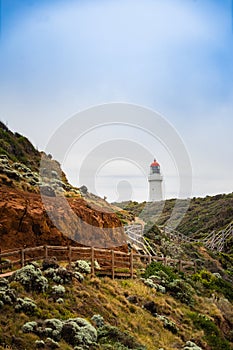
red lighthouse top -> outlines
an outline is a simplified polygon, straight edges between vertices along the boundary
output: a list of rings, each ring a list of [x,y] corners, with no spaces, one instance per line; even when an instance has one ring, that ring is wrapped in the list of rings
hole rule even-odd
[[[154,159],[154,163],[153,161],[150,166],[153,167],[160,167],[160,164],[155,160],[157,159]]]

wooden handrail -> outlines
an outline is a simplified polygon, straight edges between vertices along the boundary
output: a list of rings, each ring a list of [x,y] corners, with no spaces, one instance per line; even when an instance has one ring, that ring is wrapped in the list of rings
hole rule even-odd
[[[184,269],[192,266],[195,273],[196,269],[196,263],[194,262],[170,258],[139,254],[135,254],[132,250],[130,253],[106,249],[91,247],[58,246],[46,245],[44,246],[30,247],[3,252],[0,252],[1,270],[5,269],[2,258],[15,256],[15,259],[12,259],[9,267],[19,264],[22,268],[28,261],[34,261],[49,257],[49,253],[56,254],[62,254],[66,253],[65,259],[68,260],[69,266],[74,258],[77,260],[77,254],[79,254],[79,258],[82,259],[89,260],[91,264],[91,274],[93,277],[96,273],[95,262],[96,260],[100,262],[104,275],[108,270],[110,275],[113,279],[118,275],[126,275],[133,278],[134,274],[134,270],[138,262],[149,264],[153,261],[161,262],[165,265],[173,264],[178,266],[179,271],[183,271]],[[31,256],[27,257],[26,255],[40,250],[44,251],[43,256]],[[105,256],[101,254],[105,252]],[[126,272],[122,272],[122,270],[126,270]],[[101,270],[99,272],[101,275]]]

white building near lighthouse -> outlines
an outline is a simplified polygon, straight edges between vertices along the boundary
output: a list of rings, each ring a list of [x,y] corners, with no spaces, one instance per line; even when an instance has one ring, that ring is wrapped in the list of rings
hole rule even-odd
[[[163,178],[160,172],[160,164],[154,158],[154,162],[150,164],[150,173],[148,177],[149,185],[149,201],[153,201],[151,202],[157,201],[161,201],[163,197],[162,196],[162,184]]]

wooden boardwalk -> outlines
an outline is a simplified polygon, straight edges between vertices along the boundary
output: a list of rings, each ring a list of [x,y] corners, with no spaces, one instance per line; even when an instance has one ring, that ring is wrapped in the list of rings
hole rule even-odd
[[[134,248],[140,252],[140,254],[134,252],[128,253],[122,252],[118,250],[102,249],[91,247],[55,246],[50,245],[22,248],[4,251],[0,251],[0,277],[7,277],[11,275],[15,269],[22,267],[29,262],[42,260],[49,257],[55,257],[61,261],[67,261],[70,265],[72,261],[84,259],[91,262],[91,271],[92,275],[107,275],[113,278],[118,277],[134,277],[138,269],[144,268],[153,261],[161,262],[162,264],[175,267],[179,271],[196,271],[196,263],[192,261],[187,261],[156,256],[154,249],[143,236],[143,228],[141,224],[129,225],[124,227],[128,240]],[[223,251],[226,241],[233,238],[233,221],[225,228],[217,232],[213,232],[208,235],[204,239],[198,240],[192,237],[188,237],[177,231],[164,227],[164,234],[178,243],[184,242],[189,243],[198,242],[204,244],[207,248],[212,250]],[[96,260],[100,266],[100,269],[96,269],[95,264]]]
[[[157,226],[163,234],[178,244],[183,243],[200,243],[204,245],[208,249],[213,251],[222,252],[227,244],[228,240],[233,239],[233,220],[225,228],[217,231],[213,231],[204,237],[199,239],[192,236],[188,236],[183,234],[177,230],[174,229],[168,226]],[[143,228],[141,224],[137,224],[133,225],[128,225],[124,226],[125,231],[128,236],[130,242],[134,243],[138,247],[146,253],[150,252],[154,252],[153,248],[145,239],[143,234]]]
[[[69,264],[77,260],[83,260],[90,261],[91,265],[91,274],[99,276],[106,275],[112,278],[119,277],[132,278],[136,275],[136,271],[145,267],[153,261],[161,262],[162,264],[175,267],[179,271],[196,271],[196,266],[195,262],[168,258],[148,255],[144,254],[137,254],[132,251],[129,253],[122,252],[117,250],[102,249],[91,247],[56,246],[45,245],[47,246],[43,246],[31,247],[1,252],[0,257],[0,277],[6,277],[11,275],[13,270],[20,268],[33,261],[39,261],[51,257],[55,257],[59,261],[65,261]],[[97,261],[100,267],[100,268],[95,267]]]

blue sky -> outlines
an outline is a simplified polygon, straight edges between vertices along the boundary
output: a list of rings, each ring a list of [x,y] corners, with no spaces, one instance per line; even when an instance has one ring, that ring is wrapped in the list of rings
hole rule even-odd
[[[164,115],[181,136],[190,155],[193,169],[193,195],[202,195],[233,191],[233,140],[232,136],[233,122],[233,55],[232,0],[118,0],[113,1],[43,0],[1,0],[0,82],[0,119],[8,123],[9,127],[28,136],[39,149],[44,149],[51,136],[59,126],[71,116],[81,110],[97,104],[112,102],[127,102],[149,107]],[[77,169],[66,163],[63,163],[73,183],[77,181],[76,175]],[[139,183],[134,199],[144,200],[144,185]],[[100,182],[99,194],[108,193],[109,189],[104,187],[104,181]],[[167,198],[176,195],[169,180]],[[79,160],[83,155],[83,150],[76,147],[77,167]],[[82,148],[88,147],[88,141]],[[114,199],[111,193],[109,198]]]

